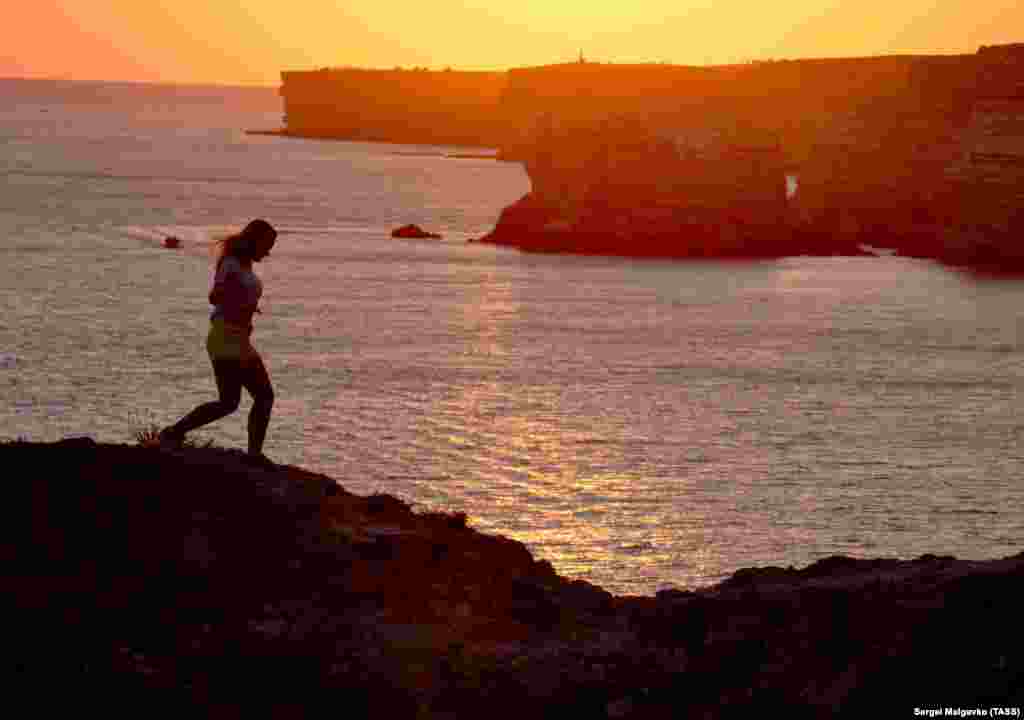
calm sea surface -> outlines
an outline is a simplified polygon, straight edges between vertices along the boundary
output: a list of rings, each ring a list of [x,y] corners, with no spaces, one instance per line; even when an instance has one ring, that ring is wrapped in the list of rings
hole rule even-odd
[[[982,560],[1024,550],[1024,416],[1024,282],[981,278],[902,258],[799,258],[757,263],[676,262],[533,255],[465,242],[491,229],[501,209],[530,188],[520,165],[442,156],[454,149],[308,141],[244,135],[243,129],[281,126],[281,102],[273,89],[190,88],[0,80],[0,274],[0,438],[48,441],[83,433],[103,442],[133,443],[135,431],[175,420],[217,392],[204,348],[212,267],[205,242],[258,216],[283,230],[269,260],[255,266],[266,288],[253,340],[267,362],[277,397],[265,451],[274,459],[327,473],[354,493],[391,492],[423,507],[466,511],[476,528],[517,538],[564,573],[624,594],[707,585],[747,565],[806,565],[829,554],[908,558],[929,552]],[[198,439],[244,448],[248,395],[238,413],[193,434]],[[388,231],[411,221],[444,235],[442,242],[393,240]],[[159,247],[168,233],[184,239],[182,251]]]

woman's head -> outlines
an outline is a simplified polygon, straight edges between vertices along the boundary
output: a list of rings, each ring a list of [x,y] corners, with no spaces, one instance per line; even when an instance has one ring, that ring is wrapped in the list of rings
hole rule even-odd
[[[273,246],[276,240],[277,232],[265,219],[255,219],[248,223],[239,235],[238,245],[240,251],[248,252],[250,260],[262,260]]]
[[[244,261],[260,261],[268,255],[276,240],[277,232],[265,219],[254,219],[246,225],[241,232],[217,240],[221,247],[218,256],[218,266],[225,256],[232,255]]]

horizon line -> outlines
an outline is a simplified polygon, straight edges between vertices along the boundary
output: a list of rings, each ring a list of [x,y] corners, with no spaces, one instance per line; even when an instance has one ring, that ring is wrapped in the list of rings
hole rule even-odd
[[[356,70],[375,72],[391,72],[398,71],[413,72],[506,73],[518,70],[536,69],[578,64],[616,66],[662,66],[692,68],[720,68],[773,63],[879,59],[891,58],[966,57],[975,55],[983,48],[1019,45],[1023,43],[1001,43],[989,45],[980,45],[972,52],[943,52],[925,53],[919,52],[891,53],[872,55],[845,55],[806,57],[746,58],[725,62],[688,63],[659,60],[625,62],[594,59],[577,59],[541,64],[521,65],[496,69],[468,69],[448,65],[437,67],[415,65],[407,67],[398,65],[389,67],[348,65],[326,65],[278,71],[279,79],[255,82],[143,79],[94,78],[80,78],[57,75],[0,76],[0,81],[23,81],[114,84],[177,87],[248,89],[281,89],[283,73],[293,73]]]

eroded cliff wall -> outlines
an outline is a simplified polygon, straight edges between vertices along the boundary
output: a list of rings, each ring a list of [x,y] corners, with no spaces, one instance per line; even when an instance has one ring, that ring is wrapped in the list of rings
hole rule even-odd
[[[967,261],[992,265],[1024,266],[1024,244],[1020,241],[1024,233],[1024,44],[981,49],[979,56],[984,60],[979,71],[969,119],[961,136],[956,159],[946,169],[946,177],[953,189],[952,213],[959,233],[959,241],[951,249],[966,256]]]
[[[595,186],[604,206],[621,206],[624,212],[604,214],[606,227],[621,222],[635,228],[637,217],[660,214],[665,220],[662,232],[694,236],[666,207],[728,207],[730,212],[716,220],[727,225],[739,215],[747,226],[775,227],[762,241],[781,252],[795,248],[783,235],[786,230],[799,234],[804,252],[853,252],[859,243],[888,245],[931,256],[968,256],[977,242],[975,229],[983,226],[988,243],[1005,243],[1020,219],[1024,137],[1024,45],[983,48],[976,54],[957,56],[905,56],[770,62],[728,67],[618,66],[584,63],[510,71],[503,107],[511,129],[506,155],[523,161],[534,185],[530,200],[521,206],[549,209],[545,222],[574,226],[592,210]],[[676,243],[678,254],[715,254],[715,248],[686,242]],[[791,197],[778,193],[787,173],[797,189]]]
[[[504,73],[482,72],[340,68],[309,71],[282,72],[281,94],[284,100],[286,132],[296,136],[389,142],[481,146],[495,146],[498,142],[498,116],[495,110],[506,81]]]
[[[689,255],[857,252],[858,244],[894,246],[909,254],[968,261],[984,256],[1001,263],[1020,230],[1024,176],[1024,44],[985,47],[970,55],[808,59],[713,67],[574,63],[490,73],[341,69],[282,73],[288,135],[379,141],[498,146],[504,159],[523,161],[532,183],[532,193],[504,216],[488,239],[539,249]],[[1024,264],[1024,250],[1012,256]]]

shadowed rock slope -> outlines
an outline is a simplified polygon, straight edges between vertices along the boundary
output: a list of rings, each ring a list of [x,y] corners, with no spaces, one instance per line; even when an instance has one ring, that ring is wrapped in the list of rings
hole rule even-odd
[[[1024,635],[1020,615],[1024,584],[1024,555],[979,563],[928,555],[911,561],[828,558],[803,569],[745,569],[712,588],[619,598],[585,582],[565,580],[516,541],[477,533],[460,514],[418,513],[393,496],[353,496],[328,477],[285,465],[277,470],[252,469],[234,451],[195,448],[174,452],[74,438],[56,443],[0,442],[6,477],[1,551],[5,577],[4,636],[8,675],[37,712],[71,699],[79,709],[212,716],[458,718],[566,717],[569,712],[589,718],[731,717],[751,711],[784,711],[786,717],[914,716],[914,708],[1024,706]]]

